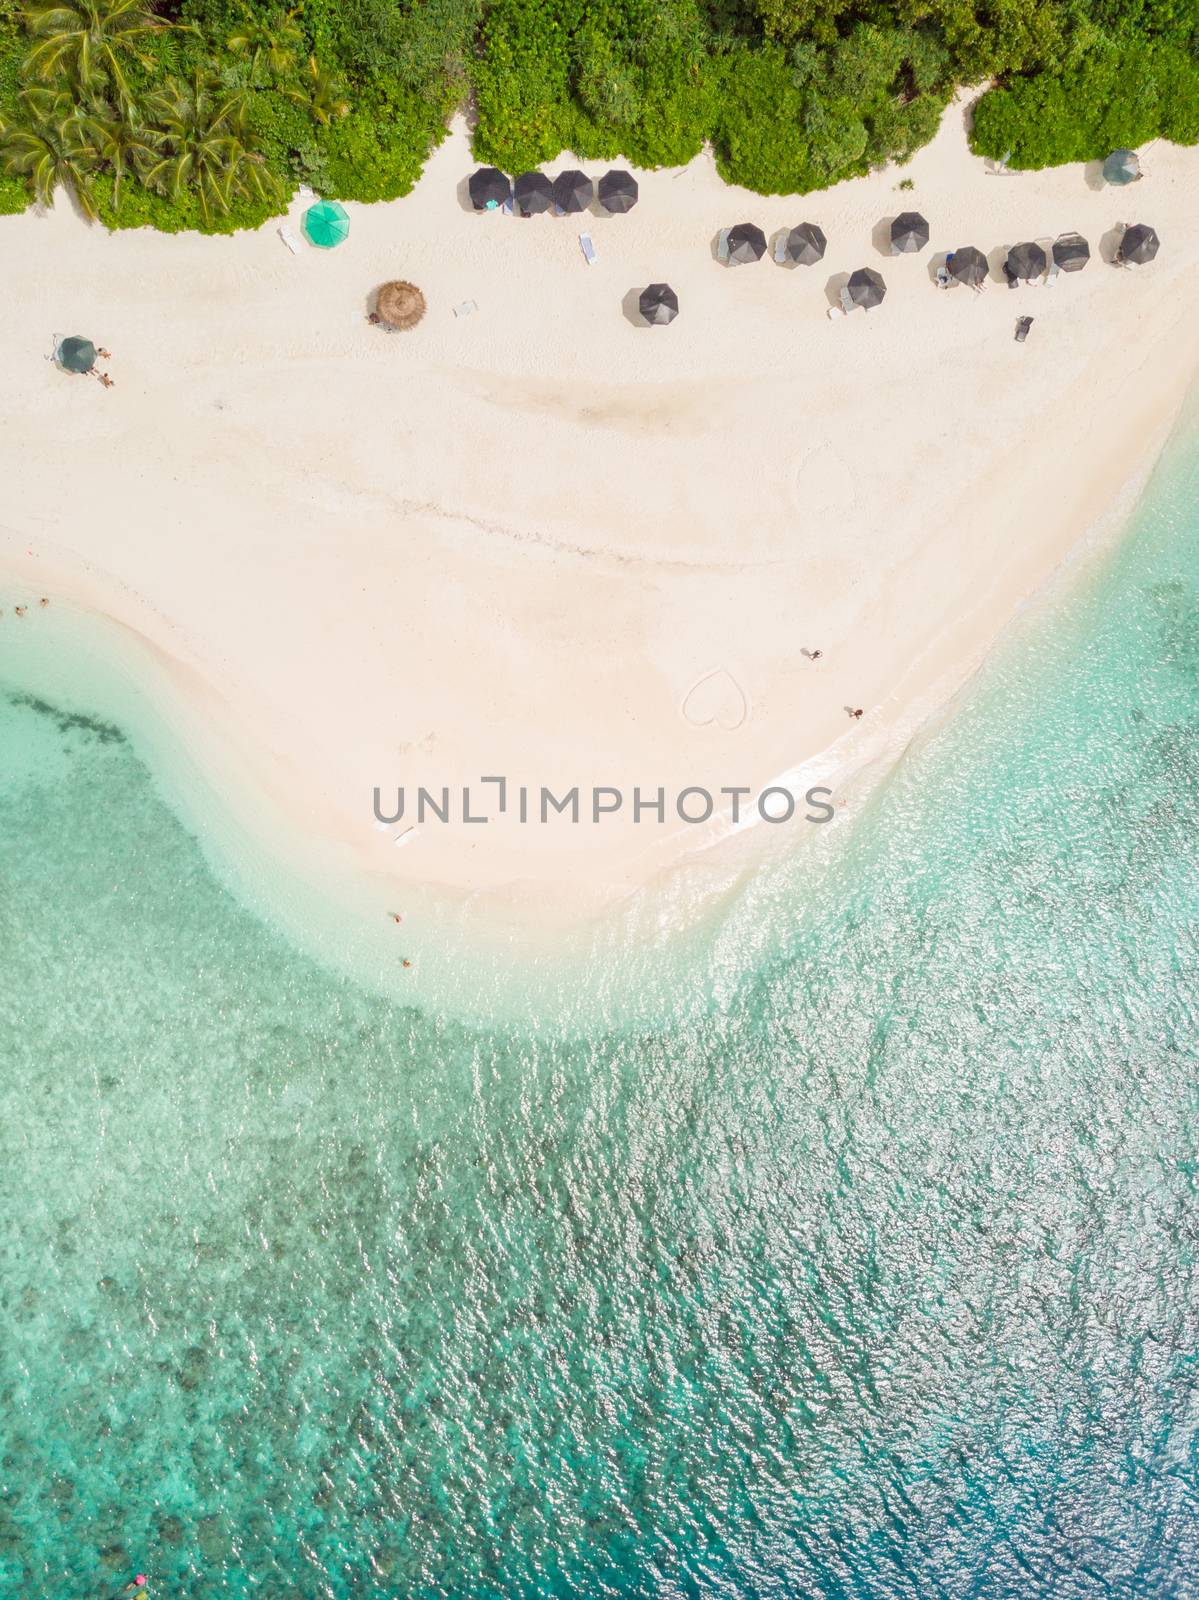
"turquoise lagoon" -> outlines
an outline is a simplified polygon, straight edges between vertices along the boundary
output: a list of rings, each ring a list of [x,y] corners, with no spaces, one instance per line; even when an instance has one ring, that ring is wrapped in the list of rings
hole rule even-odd
[[[705,1000],[671,951],[629,952],[618,982],[687,992],[676,1023],[623,1020],[567,981],[539,1027],[398,1003],[309,958],[223,887],[123,732],[76,698],[49,704],[20,680],[18,652],[5,652],[0,710],[0,1595],[95,1600],[146,1570],[161,1597],[490,1597],[1167,1597],[1199,1595],[1199,457],[1193,431],[1173,445],[1122,542],[1021,623],[945,722],[926,733],[830,850],[764,868],[706,934]]]

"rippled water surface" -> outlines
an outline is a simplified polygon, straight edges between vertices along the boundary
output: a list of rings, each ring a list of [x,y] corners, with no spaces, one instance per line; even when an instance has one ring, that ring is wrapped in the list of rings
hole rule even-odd
[[[914,751],[826,865],[797,864],[754,883],[714,947],[726,1000],[686,1031],[616,1031],[576,1013],[573,1038],[462,1025],[390,1006],[300,958],[220,889],[118,730],[13,693],[0,703],[0,1595],[94,1600],[146,1570],[158,1596],[344,1596],[1149,1597],[1199,1595],[1199,1191],[1199,870],[1199,460],[1176,450],[1119,554],[1085,590],[1021,631],[947,727]],[[743,973],[736,953],[751,931],[770,961]]]

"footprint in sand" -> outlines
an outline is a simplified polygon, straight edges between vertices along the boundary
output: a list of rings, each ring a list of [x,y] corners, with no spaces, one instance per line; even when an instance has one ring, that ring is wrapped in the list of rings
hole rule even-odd
[[[852,471],[838,451],[827,440],[813,445],[801,461],[796,473],[794,489],[795,505],[801,516],[815,518],[849,512],[857,503],[856,487]]]
[[[750,714],[748,697],[737,681],[727,669],[719,668],[701,677],[692,687],[684,699],[681,708],[685,720],[696,728],[715,726],[725,731],[735,731],[745,723]]]

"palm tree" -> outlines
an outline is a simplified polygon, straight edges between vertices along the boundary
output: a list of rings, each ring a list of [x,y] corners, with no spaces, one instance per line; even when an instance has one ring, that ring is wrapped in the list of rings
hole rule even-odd
[[[256,77],[264,58],[272,74],[279,75],[289,70],[304,42],[303,32],[295,19],[301,7],[296,7],[286,13],[280,22],[276,14],[267,18],[243,7],[243,20],[227,40],[229,49],[235,54],[249,56],[251,82]]]
[[[350,103],[344,99],[340,83],[332,72],[318,66],[316,56],[311,56],[301,88],[289,88],[286,92],[290,99],[307,108],[316,120],[324,126],[349,115]]]
[[[245,144],[245,91],[230,91],[198,70],[190,83],[182,85],[173,79],[154,97],[147,108],[156,127],[160,150],[158,158],[145,172],[144,181],[177,199],[185,188],[195,188],[204,224],[210,224],[214,213],[227,213],[235,197],[256,197],[263,200],[279,198],[282,186],[260,156]]]
[[[0,149],[5,173],[29,180],[39,205],[49,207],[58,186],[68,189],[89,220],[95,220],[97,209],[91,184],[97,152],[88,141],[87,132],[69,95],[42,89],[25,90],[20,97],[24,120],[5,124],[0,131]]]
[[[158,137],[154,131],[144,127],[128,114],[104,105],[95,107],[82,118],[82,123],[99,159],[110,168],[113,176],[112,201],[114,211],[119,209],[121,186],[127,174],[145,172],[156,157]]]
[[[64,72],[72,78],[78,91],[88,92],[110,79],[119,99],[127,105],[131,97],[121,57],[130,56],[144,65],[150,61],[138,40],[167,26],[144,8],[143,0],[31,0],[25,12],[26,25],[37,40],[25,63],[37,78],[47,81]]]

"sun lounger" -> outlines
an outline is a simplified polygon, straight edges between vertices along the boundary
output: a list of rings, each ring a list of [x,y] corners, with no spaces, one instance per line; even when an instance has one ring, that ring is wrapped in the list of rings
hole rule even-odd
[[[943,265],[937,268],[936,279],[937,286],[942,289],[947,289],[950,285],[950,274],[947,266]]]
[[[854,303],[849,294],[848,287],[843,287],[840,292],[840,300],[843,313],[847,316],[851,314],[854,309]]]
[[[453,312],[456,318],[461,318],[469,315],[477,310],[477,304],[472,298],[459,303],[453,307]]]
[[[296,236],[290,227],[282,224],[277,231],[279,237],[293,255],[298,255],[300,251],[300,245]]]
[[[1034,319],[1030,316],[1023,316],[1018,319],[1016,324],[1015,337],[1016,342],[1025,342]]]
[[[588,264],[594,264],[597,258],[597,254],[591,236],[582,232],[579,236],[580,245],[584,256]]]
[[[776,239],[773,252],[773,258],[777,264],[783,264],[786,259],[786,255],[787,237],[786,233],[780,233]]]
[[[722,229],[718,237],[717,248],[717,255],[719,260],[723,263],[727,263],[729,259],[729,248],[728,241],[729,229]]]

